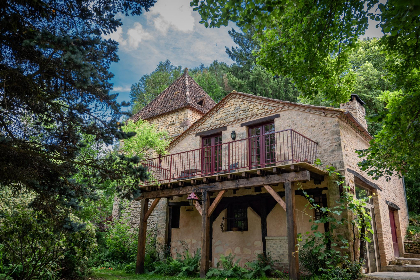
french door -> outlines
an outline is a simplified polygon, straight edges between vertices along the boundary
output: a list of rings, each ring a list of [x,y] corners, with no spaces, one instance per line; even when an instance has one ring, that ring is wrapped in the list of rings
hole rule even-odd
[[[275,163],[275,144],[274,123],[267,123],[262,125],[254,126],[249,128],[249,156],[250,168],[254,168],[265,167]]]
[[[202,138],[202,145],[203,149],[202,154],[202,171],[204,175],[214,174],[220,172],[222,169],[222,134],[217,134],[219,135],[214,135],[207,137]]]

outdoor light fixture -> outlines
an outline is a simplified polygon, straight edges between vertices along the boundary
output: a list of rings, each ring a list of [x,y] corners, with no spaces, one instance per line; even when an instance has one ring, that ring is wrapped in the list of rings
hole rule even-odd
[[[187,197],[187,199],[189,202],[190,206],[194,206],[195,202],[195,201],[199,201],[199,199],[197,195],[193,192]]]
[[[231,133],[231,138],[232,140],[236,140],[236,133],[237,132],[233,131]]]

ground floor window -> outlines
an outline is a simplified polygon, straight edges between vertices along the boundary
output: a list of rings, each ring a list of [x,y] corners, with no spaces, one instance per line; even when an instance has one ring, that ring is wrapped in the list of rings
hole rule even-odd
[[[247,209],[247,205],[245,204],[233,204],[228,206],[227,211],[227,231],[247,231],[248,229]]]

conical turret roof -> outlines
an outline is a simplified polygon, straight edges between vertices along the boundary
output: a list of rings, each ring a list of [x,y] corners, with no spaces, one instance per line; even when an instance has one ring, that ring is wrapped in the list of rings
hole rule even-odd
[[[140,119],[149,119],[169,112],[188,107],[197,110],[203,114],[207,113],[210,109],[216,105],[214,101],[192,78],[188,73],[188,69],[186,68],[182,76],[175,81],[139,112],[131,117],[132,120],[136,121]]]

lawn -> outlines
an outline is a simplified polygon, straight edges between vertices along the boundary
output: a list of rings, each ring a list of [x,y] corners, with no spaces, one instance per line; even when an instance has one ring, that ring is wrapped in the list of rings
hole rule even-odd
[[[182,280],[186,279],[185,277],[166,276],[156,275],[145,274],[139,275],[132,273],[127,273],[121,270],[117,270],[106,268],[102,269],[98,269],[96,268],[91,271],[93,272],[91,276],[86,279],[94,280],[105,279],[116,280],[120,280],[125,279],[123,280],[138,279],[142,280],[151,279],[161,279]],[[201,280],[201,278],[187,278],[187,279],[192,280]]]

